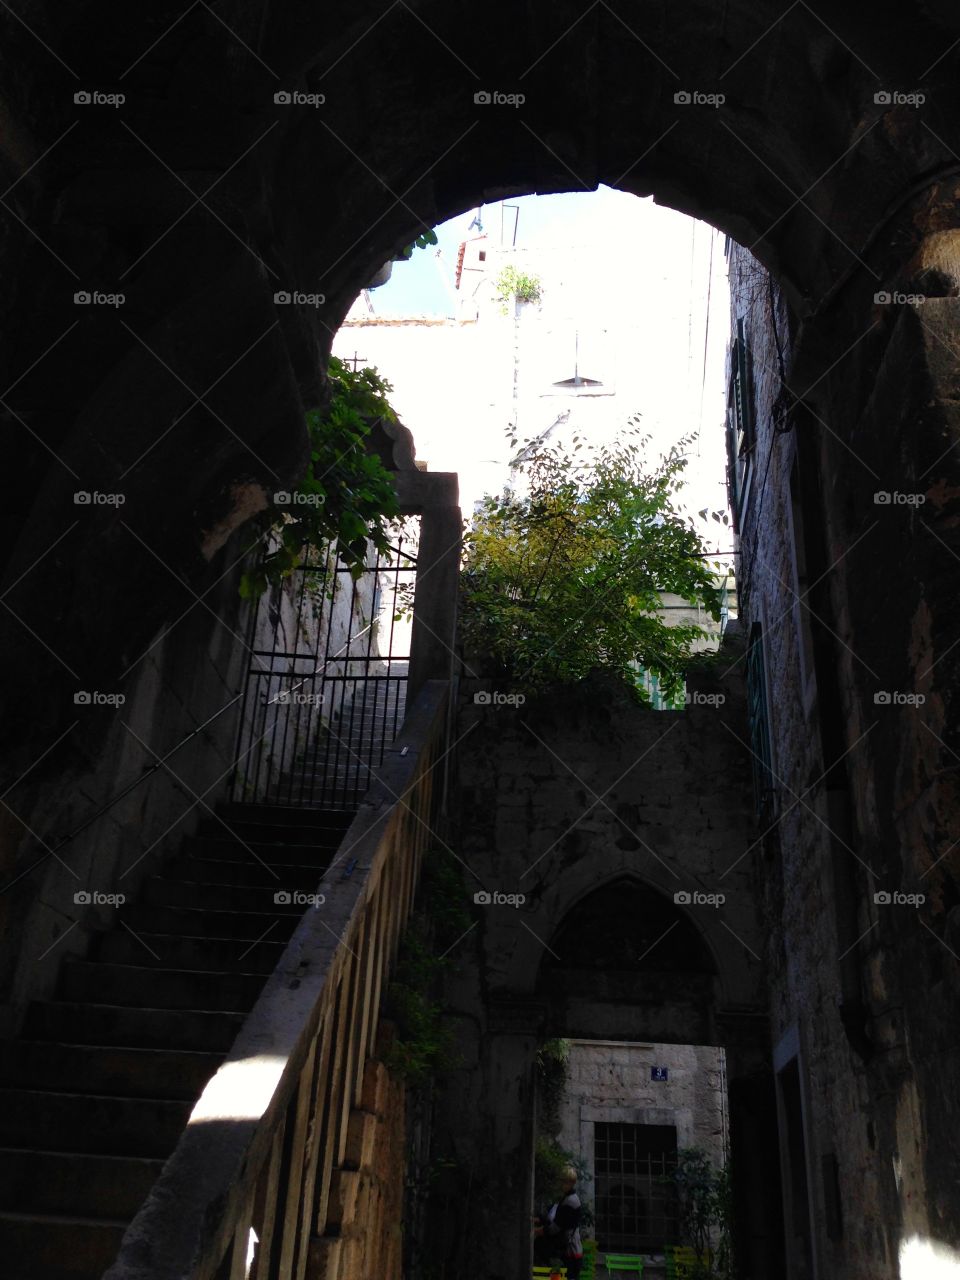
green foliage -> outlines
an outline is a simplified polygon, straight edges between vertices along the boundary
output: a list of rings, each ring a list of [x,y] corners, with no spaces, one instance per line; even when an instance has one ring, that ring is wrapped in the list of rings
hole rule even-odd
[[[540,1091],[540,1125],[547,1133],[557,1133],[560,1127],[560,1111],[569,1074],[569,1063],[570,1041],[554,1037],[543,1042],[537,1051],[536,1062]]]
[[[446,953],[470,927],[471,919],[460,872],[452,854],[435,849],[424,856],[417,907],[409,919],[401,944],[396,969],[385,998],[383,1015],[396,1024],[397,1036],[386,1058],[388,1067],[413,1087],[425,1086],[439,1068],[455,1066],[455,1047],[438,998],[441,979],[455,961]]]
[[[668,1180],[677,1187],[680,1213],[680,1230],[683,1243],[692,1247],[698,1260],[691,1280],[732,1280],[735,1274],[731,1244],[732,1192],[729,1168],[715,1169],[706,1153],[698,1148],[684,1148],[679,1151],[677,1166]]]
[[[394,260],[395,261],[408,260],[412,255],[415,248],[425,248],[438,243],[438,238],[434,230],[429,229],[417,236],[415,240],[403,248]]]
[[[469,653],[517,687],[535,691],[551,684],[578,682],[595,669],[618,675],[641,701],[647,698],[637,679],[637,665],[655,674],[666,697],[682,694],[684,671],[694,641],[706,633],[696,624],[668,625],[658,613],[663,592],[672,592],[693,603],[701,602],[716,620],[720,615],[720,597],[702,538],[675,505],[685,463],[681,443],[651,468],[642,458],[646,440],[633,425],[619,441],[579,457],[585,445],[575,436],[569,454],[561,446],[527,442],[519,468],[528,481],[524,492],[485,499],[466,535],[461,591],[461,636]]]
[[[360,577],[369,539],[383,553],[388,549],[387,523],[399,514],[392,477],[378,456],[367,451],[366,440],[373,426],[380,420],[397,421],[386,395],[392,388],[374,368],[355,370],[333,356],[327,369],[331,399],[325,414],[314,408],[305,415],[310,444],[310,458],[305,474],[289,503],[273,504],[259,517],[262,553],[255,568],[243,575],[239,593],[245,598],[258,598],[269,585],[277,584],[292,573],[300,561],[304,547],[320,548],[334,542],[354,577]]]
[[[507,265],[502,270],[496,280],[497,298],[501,303],[502,314],[507,314],[509,305],[514,299],[521,302],[540,302],[542,293],[542,286],[538,277],[523,272],[511,265]]]
[[[577,1172],[578,1190],[582,1205],[581,1227],[593,1227],[595,1220],[593,1210],[583,1193],[583,1185],[593,1180],[583,1158],[560,1146],[556,1138],[537,1137],[534,1154],[534,1203],[538,1206],[548,1206],[556,1201],[562,1189],[564,1174],[567,1168],[573,1168]]]
[[[571,1165],[572,1155],[561,1147],[555,1139],[540,1136],[537,1140],[535,1148],[534,1183],[535,1203],[539,1205],[547,1205],[555,1200],[562,1185],[564,1170]]]

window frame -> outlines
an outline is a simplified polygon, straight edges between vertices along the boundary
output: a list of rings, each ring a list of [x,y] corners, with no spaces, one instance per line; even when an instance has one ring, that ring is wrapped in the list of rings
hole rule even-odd
[[[744,317],[736,321],[736,334],[730,347],[730,371],[727,393],[726,422],[726,436],[728,463],[728,487],[735,530],[739,533],[748,502],[753,471],[753,456],[756,442],[752,367]]]
[[[777,790],[775,782],[773,739],[763,625],[758,621],[753,623],[749,633],[746,652],[747,709],[754,783],[755,810],[759,817],[772,816],[775,809]]]

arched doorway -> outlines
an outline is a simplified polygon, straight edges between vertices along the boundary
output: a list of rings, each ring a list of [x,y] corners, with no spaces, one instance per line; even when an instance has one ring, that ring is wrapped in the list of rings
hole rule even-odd
[[[696,922],[696,912],[633,877],[618,877],[576,900],[544,948],[536,989],[544,1014],[544,1037],[570,1039],[570,1072],[559,1130],[568,1150],[574,1150],[593,1175],[584,1192],[593,1202],[596,1239],[609,1252],[656,1254],[676,1239],[677,1201],[664,1189],[676,1167],[678,1149],[703,1149],[718,1170],[732,1158],[735,1213],[732,1229],[744,1275],[763,1275],[784,1264],[780,1208],[775,1103],[765,1020],[759,1007],[754,1009],[754,1035],[744,1032],[748,992],[733,993],[721,977],[721,965]],[[724,987],[739,1007],[739,1026],[723,1011]]]

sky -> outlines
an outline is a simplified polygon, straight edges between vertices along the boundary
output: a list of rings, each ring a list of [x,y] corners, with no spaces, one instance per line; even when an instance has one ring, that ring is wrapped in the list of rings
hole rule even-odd
[[[484,207],[478,212],[495,261],[502,242],[517,266],[541,278],[545,296],[536,314],[523,316],[528,345],[542,364],[532,396],[524,402],[522,439],[543,429],[557,412],[556,401],[542,394],[552,381],[572,374],[573,334],[578,332],[582,364],[592,346],[604,367],[579,370],[616,386],[615,398],[582,407],[598,439],[620,431],[633,412],[653,438],[652,451],[662,452],[681,439],[689,439],[683,505],[690,512],[725,508],[725,358],[730,320],[723,237],[710,226],[630,194],[602,187],[595,192],[520,197]],[[479,325],[455,325],[446,332],[342,328],[334,345],[335,354],[367,356],[396,387],[391,399],[432,470],[457,471],[465,511],[483,491],[495,491],[503,481],[505,390],[493,385],[512,368],[512,326],[491,303],[489,281],[486,304],[479,307]],[[473,208],[437,228],[438,243],[394,264],[391,281],[367,295],[377,317],[466,317],[463,307],[478,278],[465,276],[459,295],[454,284],[460,242],[478,235]],[[713,550],[730,548],[730,532],[714,524],[701,529]],[[359,301],[351,315],[366,315],[366,306]],[[529,387],[531,359],[523,357]]]
[[[630,194],[601,186],[596,191],[507,198],[502,214],[500,202],[480,208],[479,215],[485,232],[499,243],[502,224],[505,244],[512,244],[515,224],[517,248],[542,246],[594,246],[600,241],[629,243],[636,233],[637,206],[652,205],[652,201],[642,201]],[[454,280],[458,249],[462,240],[480,233],[470,226],[479,211],[472,209],[436,227],[438,246],[414,250],[411,260],[395,263],[390,281],[372,294],[378,314],[455,315],[455,292]],[[657,208],[660,213],[686,228],[693,221],[674,211]]]

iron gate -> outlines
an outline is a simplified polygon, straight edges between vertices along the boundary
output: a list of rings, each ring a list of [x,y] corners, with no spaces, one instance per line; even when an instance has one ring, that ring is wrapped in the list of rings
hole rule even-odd
[[[250,654],[237,747],[233,795],[237,801],[353,809],[367,790],[372,771],[382,762],[385,749],[397,734],[405,715],[418,521],[407,518],[386,555],[371,549],[360,575],[356,577],[332,549],[306,560],[283,585],[269,589],[259,601],[252,624]]]

